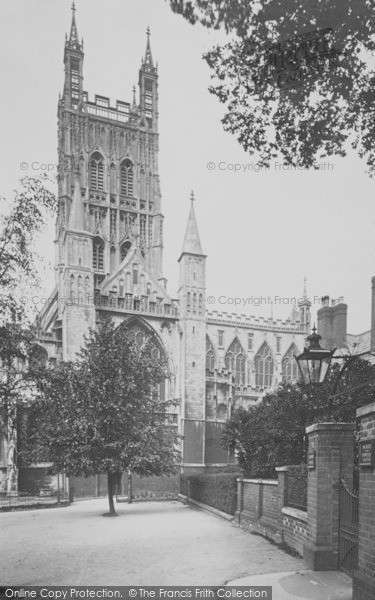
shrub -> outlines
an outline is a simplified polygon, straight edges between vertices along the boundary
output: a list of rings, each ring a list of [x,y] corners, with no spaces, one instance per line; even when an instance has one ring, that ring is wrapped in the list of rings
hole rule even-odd
[[[242,477],[242,472],[236,472],[195,475],[181,475],[180,482],[180,489],[182,494],[188,495],[188,482],[190,482],[190,497],[195,500],[199,501],[226,513],[234,515],[236,507],[237,478]]]

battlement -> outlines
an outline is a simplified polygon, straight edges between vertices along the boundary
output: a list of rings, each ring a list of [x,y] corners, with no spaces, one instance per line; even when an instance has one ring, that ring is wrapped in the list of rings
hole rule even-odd
[[[296,332],[304,332],[306,329],[306,325],[299,320],[293,321],[289,319],[285,320],[262,317],[258,317],[251,315],[213,311],[206,311],[206,318],[208,323],[215,323],[247,328],[255,328],[264,330]]]
[[[99,95],[95,95],[95,101],[89,101],[88,92],[83,92],[83,99],[86,104],[88,113],[105,119],[109,119],[127,123],[130,119],[131,113],[131,107],[130,103],[124,102],[116,99],[116,106],[111,106],[110,98]]]
[[[156,301],[150,300],[149,296],[143,295],[137,297],[127,292],[123,298],[115,294],[106,295],[96,293],[94,299],[94,303],[96,308],[113,311],[132,313],[141,313],[150,316],[160,316],[166,318],[170,318],[177,319],[179,314],[179,309],[178,300],[172,298],[170,302],[166,302],[161,298],[157,298]]]

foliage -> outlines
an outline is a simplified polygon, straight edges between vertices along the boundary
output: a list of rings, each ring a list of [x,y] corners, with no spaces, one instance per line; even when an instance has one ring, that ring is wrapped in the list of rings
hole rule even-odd
[[[322,386],[309,387],[301,382],[281,384],[276,391],[266,395],[263,400],[245,410],[244,408],[238,408],[226,424],[222,438],[223,445],[231,448],[237,452],[240,466],[248,476],[272,476],[276,466],[300,464],[306,460],[304,439],[306,427],[314,423],[327,421],[340,422],[354,422],[356,409],[372,402],[375,385],[375,366],[362,359],[356,359],[347,370],[338,387],[337,394],[353,388],[367,381],[373,382],[363,388],[338,396],[329,402],[330,391],[342,365],[335,364],[328,379]]]
[[[174,474],[179,457],[177,449],[178,437],[173,427],[167,426],[168,409],[173,402],[159,397],[158,386],[166,376],[166,366],[163,361],[155,357],[153,339],[149,338],[141,349],[132,341],[124,325],[116,329],[111,320],[100,321],[97,331],[92,331],[76,363],[62,363],[46,373],[40,384],[41,397],[33,413],[34,427],[30,443],[29,460],[47,460],[53,462],[55,471],[65,470],[70,475],[88,475],[104,472],[108,474],[110,512],[114,512],[113,503],[113,485],[119,473],[128,468],[140,475],[151,475]]]
[[[38,278],[37,266],[38,256],[34,246],[35,239],[42,230],[48,214],[53,214],[56,208],[56,197],[45,185],[48,180],[48,176],[38,178],[26,177],[21,180],[22,187],[20,191],[15,191],[14,199],[7,214],[3,214],[0,218],[0,325],[11,322],[21,323],[25,316],[25,304],[20,301],[19,292],[20,281],[26,287]],[[5,198],[0,198],[0,205],[5,213],[6,202]]]
[[[41,232],[46,220],[47,215],[53,213],[56,205],[55,197],[44,184],[49,177],[33,178],[27,177],[21,180],[22,187],[21,191],[16,191],[13,203],[0,218],[0,421],[6,426],[8,454],[7,485],[8,491],[15,491],[17,487],[16,455],[17,449],[17,409],[31,401],[36,391],[35,384],[36,373],[27,370],[27,359],[32,350],[35,327],[30,324],[30,312],[26,303],[22,297],[21,285],[29,290],[38,283],[37,268],[38,257],[34,245],[37,234]],[[1,210],[6,210],[6,200],[0,197]]]
[[[224,512],[230,514],[234,514],[236,509],[237,478],[242,476],[242,472],[225,473],[188,475],[182,475],[180,479],[180,485],[181,493],[188,496],[188,482],[190,482],[189,489],[191,498],[195,499]]]
[[[209,28],[222,28],[234,37],[229,43],[212,49],[203,56],[211,68],[214,85],[209,89],[226,107],[226,113],[222,121],[225,129],[235,135],[242,146],[250,155],[258,153],[260,165],[269,166],[270,162],[281,155],[285,164],[312,168],[321,159],[334,155],[345,156],[349,143],[367,163],[369,175],[375,173],[375,114],[375,71],[372,66],[375,47],[375,15],[371,0],[263,0],[168,0],[172,9],[193,24],[198,22]],[[331,48],[337,50],[323,69],[321,61],[314,56],[313,42],[308,47],[306,61],[296,60],[294,55],[283,54],[288,74],[294,76],[301,67],[304,74],[301,85],[279,90],[274,80],[271,66],[275,44],[282,42],[285,47],[277,50],[279,65],[283,51],[299,45],[296,36],[328,28],[333,29]]]

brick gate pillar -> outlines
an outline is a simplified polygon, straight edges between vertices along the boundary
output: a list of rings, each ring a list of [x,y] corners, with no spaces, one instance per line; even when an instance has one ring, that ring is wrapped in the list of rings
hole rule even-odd
[[[359,422],[359,463],[360,467],[359,482],[359,535],[358,558],[358,568],[354,574],[353,583],[353,600],[374,600],[375,596],[375,402],[357,410],[357,418]]]
[[[320,571],[337,570],[339,565],[338,552],[339,530],[339,505],[340,479],[344,478],[351,487],[353,474],[354,436],[355,425],[351,423],[317,423],[307,428],[306,432],[308,436],[308,498],[307,502],[308,538],[304,547],[303,556],[306,564],[311,570]]]

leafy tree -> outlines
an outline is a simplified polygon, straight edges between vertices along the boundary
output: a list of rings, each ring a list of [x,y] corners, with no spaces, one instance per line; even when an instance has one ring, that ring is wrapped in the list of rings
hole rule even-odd
[[[113,497],[115,483],[123,470],[129,469],[140,475],[158,475],[175,473],[179,455],[177,448],[178,436],[173,427],[167,425],[169,408],[173,403],[158,396],[158,385],[166,378],[166,364],[157,356],[158,352],[151,336],[140,349],[132,339],[124,326],[116,328],[111,320],[107,319],[100,322],[96,331],[91,331],[77,363],[62,363],[52,370],[46,370],[44,378],[39,385],[41,396],[33,412],[33,433],[29,442],[29,460],[47,460],[53,462],[55,473],[64,470],[70,475],[89,475],[107,472],[110,515],[115,515]]]
[[[268,167],[271,161],[281,155],[285,164],[310,168],[321,159],[334,155],[345,156],[349,143],[367,163],[368,173],[372,176],[375,171],[375,114],[375,73],[373,66],[375,43],[375,16],[371,0],[263,0],[168,0],[172,9],[193,24],[198,22],[209,28],[222,28],[234,38],[228,43],[214,48],[203,56],[211,68],[214,83],[209,89],[227,108],[222,122],[225,130],[235,135],[245,150],[259,156],[259,164]],[[312,38],[304,45],[304,41],[295,37],[328,28],[332,29],[330,49],[322,60],[322,53],[316,51]],[[283,67],[287,76],[298,80],[300,85],[279,88],[276,80]]]
[[[315,422],[354,422],[356,409],[372,402],[375,385],[375,366],[362,359],[356,359],[346,371],[345,376],[341,378],[337,391],[337,396],[330,400],[330,394],[342,365],[335,364],[326,382],[321,386],[307,386],[300,381],[292,383],[282,383],[275,392],[269,393],[261,401],[247,409],[238,408],[226,424],[222,438],[222,444],[236,450],[240,465],[247,475],[258,476],[271,476],[274,472],[275,467],[290,464],[299,464],[305,462],[305,428]]]
[[[16,191],[13,202],[8,206],[5,198],[0,198],[0,207],[3,213],[0,217],[0,396],[0,424],[7,434],[7,493],[17,492],[17,422],[18,408],[30,402],[34,391],[31,374],[27,369],[27,359],[32,347],[35,331],[35,327],[30,320],[36,317],[22,294],[22,288],[30,290],[38,284],[38,255],[35,249],[35,239],[42,230],[48,215],[54,212],[56,204],[55,195],[44,185],[49,177],[35,178],[27,177],[21,180],[22,187],[20,191]]]

